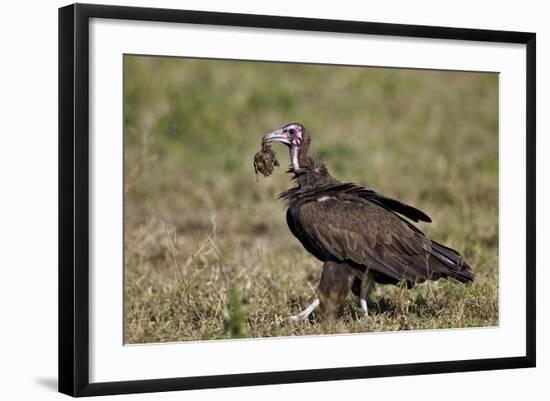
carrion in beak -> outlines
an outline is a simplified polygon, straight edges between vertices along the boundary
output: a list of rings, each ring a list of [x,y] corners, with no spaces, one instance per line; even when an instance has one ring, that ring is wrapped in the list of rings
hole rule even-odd
[[[280,166],[276,158],[276,154],[266,140],[264,135],[262,142],[261,150],[254,155],[254,168],[256,175],[259,172],[266,177],[272,174],[275,166]]]

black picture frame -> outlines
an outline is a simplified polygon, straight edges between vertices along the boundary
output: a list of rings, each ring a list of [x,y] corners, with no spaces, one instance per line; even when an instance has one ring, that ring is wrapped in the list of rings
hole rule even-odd
[[[72,396],[85,396],[290,383],[472,371],[534,367],[536,363],[535,270],[536,219],[535,208],[536,34],[534,33],[456,28],[258,15],[98,5],[75,4],[59,8],[59,391]],[[526,48],[526,116],[527,186],[526,235],[526,355],[515,357],[388,365],[222,375],[95,383],[89,381],[89,141],[89,70],[89,23],[91,18],[150,21],[261,28],[445,39],[524,44]]]

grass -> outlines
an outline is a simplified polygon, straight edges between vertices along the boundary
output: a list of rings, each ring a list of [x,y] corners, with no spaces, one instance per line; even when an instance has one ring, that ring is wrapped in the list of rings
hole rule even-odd
[[[498,78],[497,74],[179,59],[173,58],[125,56],[125,343],[141,343],[211,339],[490,326],[498,325]],[[472,285],[456,285],[443,280],[408,289],[378,285],[369,306],[372,312],[368,319],[362,318],[351,295],[340,318],[332,319],[313,318],[305,323],[291,323],[288,318],[309,304],[314,299],[322,264],[304,250],[285,225],[286,205],[275,197],[292,183],[282,167],[267,179],[254,177],[252,161],[264,133],[294,120],[305,124],[312,136],[311,152],[325,158],[332,174],[342,180],[358,183],[418,207],[432,217],[433,223],[418,226],[432,238],[459,250],[471,264],[478,277]],[[288,161],[286,148],[274,146],[283,167]]]

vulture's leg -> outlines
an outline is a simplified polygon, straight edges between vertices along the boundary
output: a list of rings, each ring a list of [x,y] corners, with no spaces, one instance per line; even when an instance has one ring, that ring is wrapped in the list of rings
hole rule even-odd
[[[323,269],[319,286],[319,297],[314,300],[308,307],[298,314],[291,317],[291,320],[305,320],[319,305],[324,315],[333,315],[339,312],[344,303],[345,299],[351,288],[352,283],[355,276],[355,272],[353,268],[344,263],[329,262],[325,262]]]
[[[347,296],[350,291],[355,274],[354,269],[345,263],[327,262],[324,265],[319,288],[319,296],[321,309],[324,315],[329,316],[338,314],[341,310]]]
[[[373,274],[368,268],[364,275],[361,284],[360,297],[359,295],[361,309],[362,309],[366,317],[368,317],[368,311],[367,300],[374,287],[374,283],[375,283],[374,279]]]
[[[290,320],[297,321],[302,320],[306,320],[311,313],[319,306],[320,302],[319,298],[316,298],[310,305],[298,314],[291,316]]]

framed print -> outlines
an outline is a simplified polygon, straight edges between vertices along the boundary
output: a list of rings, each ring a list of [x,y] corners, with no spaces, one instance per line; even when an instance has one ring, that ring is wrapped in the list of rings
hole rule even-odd
[[[535,363],[535,38],[533,33],[192,11],[77,4],[59,9],[59,391],[74,396],[82,396],[533,367]]]

